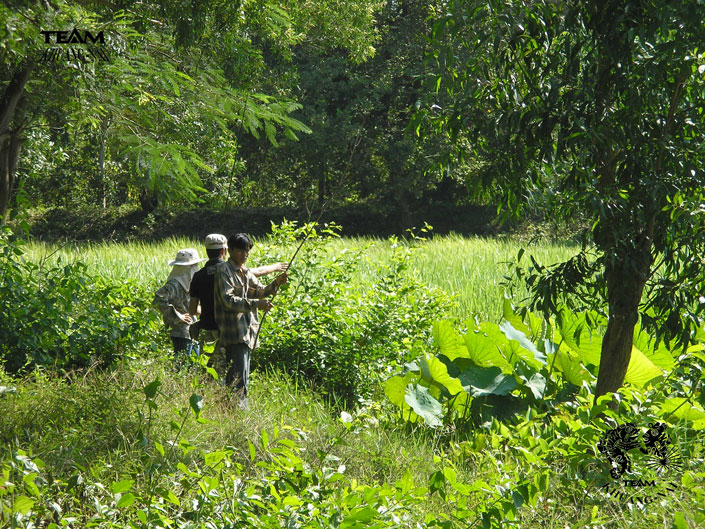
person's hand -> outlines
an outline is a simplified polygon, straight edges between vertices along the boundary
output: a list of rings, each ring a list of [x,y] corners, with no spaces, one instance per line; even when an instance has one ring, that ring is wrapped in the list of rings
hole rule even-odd
[[[191,325],[189,324],[193,323],[193,320],[190,314],[186,313],[188,314],[182,314],[180,318],[183,323]]]
[[[272,307],[273,305],[271,301],[266,299],[259,299],[256,304],[257,308],[265,312],[269,311]]]
[[[275,267],[276,265],[275,271],[281,271],[285,272],[287,271],[289,267],[289,263],[287,262],[278,262],[280,263],[276,263]]]
[[[288,281],[288,272],[285,271],[285,272],[278,276],[275,280],[277,286],[280,286],[284,284]]]

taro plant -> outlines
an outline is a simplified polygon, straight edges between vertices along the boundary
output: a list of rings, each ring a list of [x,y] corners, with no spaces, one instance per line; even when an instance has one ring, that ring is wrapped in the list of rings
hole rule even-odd
[[[595,313],[574,314],[563,307],[554,319],[547,320],[527,311],[522,319],[513,309],[509,300],[504,300],[504,320],[499,324],[466,320],[464,330],[458,330],[450,322],[442,320],[433,323],[433,338],[436,349],[407,364],[403,373],[389,378],[384,385],[387,398],[398,408],[400,419],[413,422],[421,420],[431,427],[453,422],[479,421],[488,417],[513,415],[532,406],[537,410],[546,409],[567,398],[583,384],[593,385],[599,366],[602,335],[605,324],[604,318]],[[637,326],[634,335],[634,345],[625,380],[631,386],[642,388],[664,380],[674,367],[674,358],[667,345],[662,342],[658,344]],[[670,410],[674,413],[697,415],[701,409],[691,402],[689,407]],[[699,354],[700,346],[692,346],[684,354]],[[671,400],[664,410],[678,405],[681,401]]]

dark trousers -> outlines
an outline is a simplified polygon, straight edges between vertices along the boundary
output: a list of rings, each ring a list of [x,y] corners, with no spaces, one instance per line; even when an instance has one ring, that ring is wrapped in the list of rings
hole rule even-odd
[[[198,355],[200,351],[198,343],[188,338],[179,337],[175,336],[171,336],[174,349],[174,357],[177,369],[179,369],[190,360],[190,355],[193,353]]]
[[[248,394],[250,363],[250,347],[243,343],[232,345],[227,345],[225,349],[227,372],[225,381],[227,386],[233,386],[237,393],[244,397]]]

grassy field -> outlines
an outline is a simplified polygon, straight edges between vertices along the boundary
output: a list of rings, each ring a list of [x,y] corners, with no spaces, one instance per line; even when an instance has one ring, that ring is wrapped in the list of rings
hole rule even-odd
[[[235,406],[226,390],[199,370],[175,372],[164,355],[120,362],[113,369],[80,371],[63,377],[42,370],[18,379],[0,372],[0,469],[9,476],[0,491],[4,520],[14,520],[12,527],[130,527],[200,527],[365,527],[367,518],[380,527],[516,527],[557,529],[578,528],[694,529],[705,520],[702,504],[705,478],[702,444],[698,434],[683,421],[672,427],[675,442],[686,457],[682,474],[667,495],[644,507],[605,494],[600,487],[609,476],[595,447],[605,418],[592,416],[592,396],[587,384],[569,401],[536,402],[523,416],[507,423],[447,425],[436,429],[398,421],[398,413],[380,390],[344,415],[304,382],[275,371],[255,370],[252,377],[251,409],[244,414]],[[561,261],[578,251],[572,244],[537,243],[532,245],[514,240],[442,236],[421,243],[412,253],[410,269],[421,281],[456,297],[450,315],[496,321],[500,318],[504,276],[521,247],[545,265]],[[195,247],[203,254],[201,241],[172,239],[153,244],[122,243],[54,246],[30,243],[26,257],[37,262],[85,262],[91,271],[121,282],[128,278],[152,289],[164,280],[177,248]],[[361,249],[359,267],[353,280],[364,288],[377,265],[390,262],[395,252],[391,241],[366,238],[329,240],[324,249],[328,258]],[[621,402],[620,414],[659,421],[658,406],[649,404],[659,389]],[[251,253],[251,265],[261,264],[265,240]],[[267,249],[269,255],[290,255],[294,248]],[[24,484],[22,495],[6,484],[11,481]],[[150,399],[147,387],[157,380],[160,387]],[[195,403],[203,408],[198,421],[192,413]],[[485,525],[495,506],[503,512]],[[157,521],[157,515],[177,521],[171,525]]]
[[[415,275],[427,285],[440,288],[455,298],[456,305],[448,308],[451,315],[464,318],[476,315],[482,320],[497,321],[501,316],[501,304],[504,288],[502,284],[512,262],[521,248],[545,265],[561,262],[575,254],[578,249],[573,243],[551,243],[545,242],[530,244],[507,238],[496,239],[475,237],[471,238],[450,235],[436,237],[424,242],[414,251],[411,263]],[[57,246],[34,243],[28,246],[29,256],[38,261],[61,258],[64,262],[81,260],[88,264],[91,271],[118,280],[129,278],[155,287],[170,273],[168,264],[179,248],[194,247],[204,256],[202,242],[183,238],[176,238],[150,244],[136,242]],[[342,238],[330,240],[326,248],[331,256],[356,248],[365,248],[356,281],[367,282],[374,263],[385,263],[393,252],[391,240],[368,238]],[[249,260],[250,266],[262,265],[261,248],[257,241]],[[280,255],[292,255],[293,248],[280,249]],[[518,302],[527,293],[519,288],[517,294]]]

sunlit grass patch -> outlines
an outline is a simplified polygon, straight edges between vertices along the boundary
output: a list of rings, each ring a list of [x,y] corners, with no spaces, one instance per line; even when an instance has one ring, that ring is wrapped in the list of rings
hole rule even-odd
[[[561,262],[577,253],[578,249],[574,244],[545,242],[529,244],[509,238],[464,237],[456,235],[439,236],[418,244],[412,255],[412,268],[420,280],[430,286],[440,288],[455,298],[455,306],[449,306],[450,314],[462,319],[475,315],[482,319],[497,321],[501,316],[501,301],[504,290],[504,278],[521,247],[545,265]],[[180,248],[193,247],[205,258],[205,252],[202,242],[184,238],[172,238],[152,243],[135,242],[119,243],[113,242],[58,246],[35,242],[28,245],[29,256],[37,261],[60,258],[65,261],[81,260],[88,264],[90,271],[119,281],[122,277],[134,280],[154,288],[170,273],[168,263]],[[331,239],[325,246],[330,257],[342,251],[365,248],[354,282],[363,286],[370,282],[376,264],[387,262],[393,252],[392,241],[385,239],[363,237]],[[249,260],[250,267],[266,264],[262,257],[268,242],[266,238],[256,241]],[[278,249],[277,254],[292,256],[292,248]],[[521,289],[516,292],[519,298],[527,296]],[[409,244],[402,240],[397,244]]]

